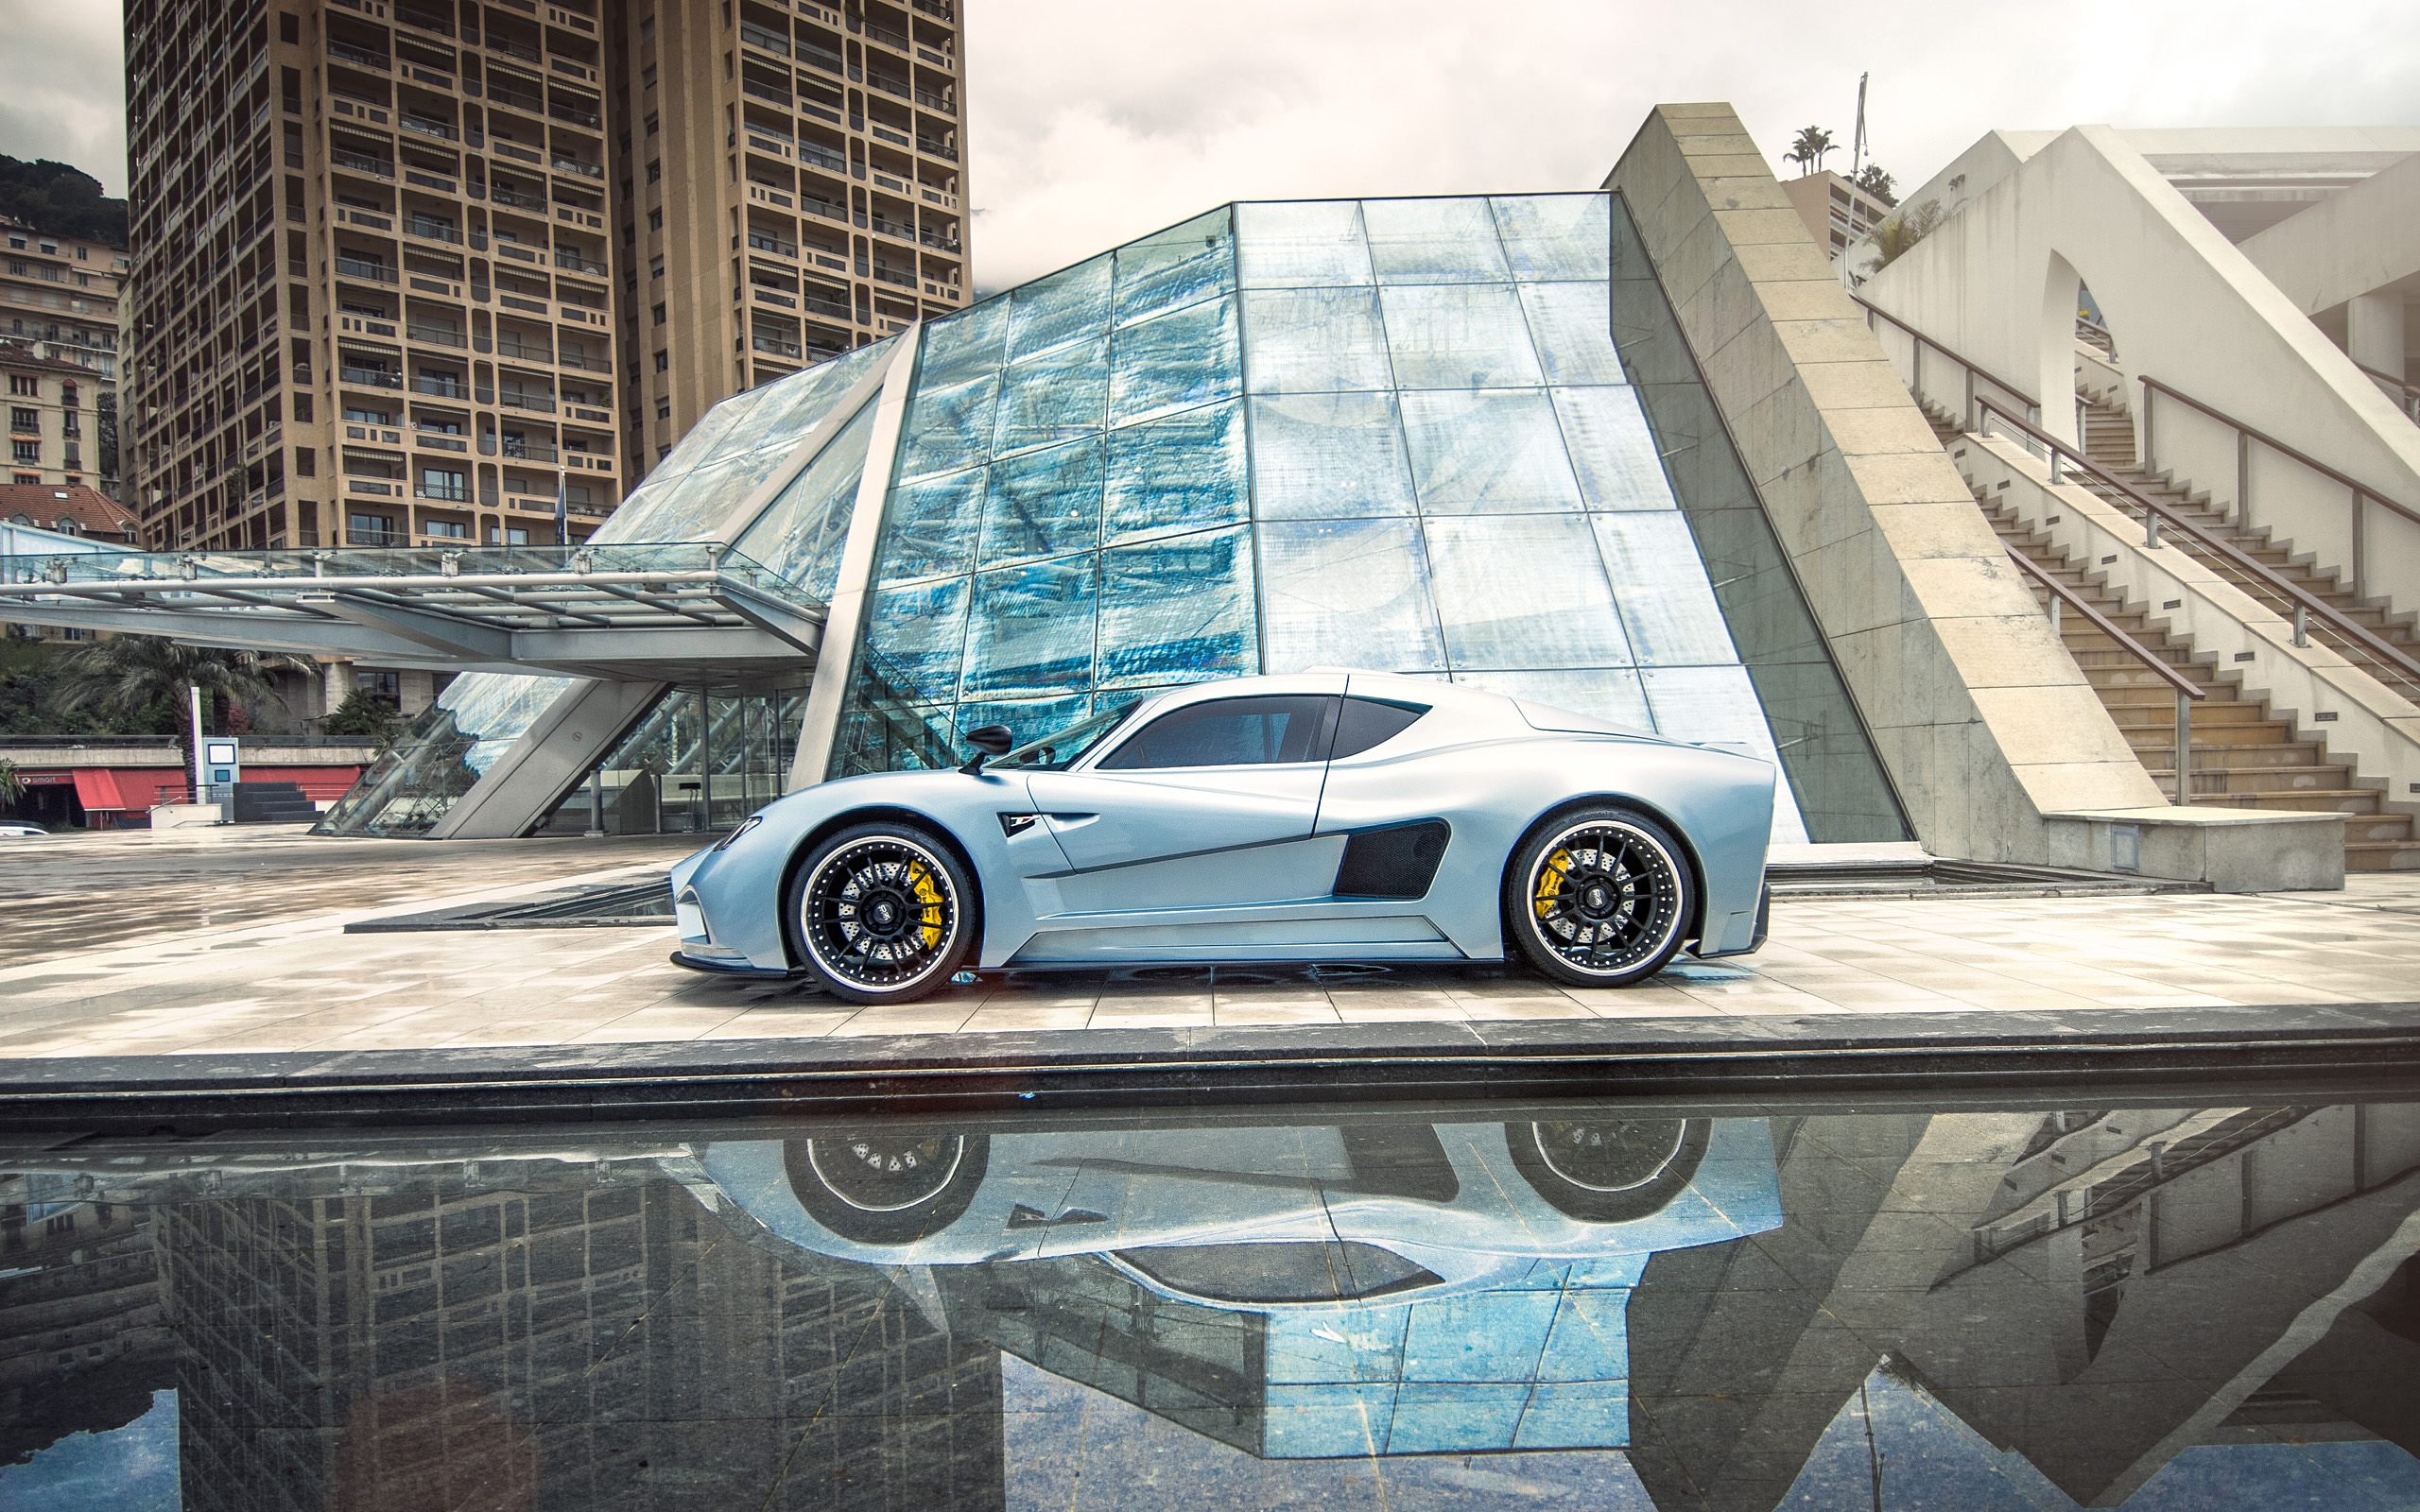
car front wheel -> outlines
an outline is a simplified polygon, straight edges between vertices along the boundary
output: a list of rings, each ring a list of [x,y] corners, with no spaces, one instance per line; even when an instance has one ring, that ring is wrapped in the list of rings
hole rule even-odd
[[[802,961],[825,989],[848,1001],[868,1005],[915,1001],[948,980],[974,943],[975,886],[953,852],[933,835],[907,825],[867,824],[845,829],[822,840],[799,867],[791,885],[787,909]]]
[[[1635,811],[1608,806],[1560,816],[1521,848],[1505,876],[1505,910],[1512,939],[1530,961],[1547,974],[1569,986],[1625,987],[1651,978],[1676,953],[1692,908],[1693,884],[1679,843],[1662,825]]]

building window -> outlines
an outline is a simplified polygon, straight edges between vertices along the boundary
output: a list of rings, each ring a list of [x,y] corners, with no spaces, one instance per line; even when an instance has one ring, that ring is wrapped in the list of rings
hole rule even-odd
[[[347,522],[347,533],[354,542],[359,544],[386,544],[392,537],[392,517],[362,513],[350,513]]]
[[[39,466],[41,461],[39,440],[12,440],[12,459],[16,464],[27,466]],[[659,361],[663,361],[663,354],[659,353]]]
[[[524,546],[529,544],[528,534],[527,528],[490,526],[488,530],[488,543],[493,545]]]
[[[400,711],[400,674],[395,672],[367,671],[355,671],[355,686],[366,696],[385,702]]]
[[[650,137],[657,134],[660,129],[660,124],[658,115],[651,113],[645,118],[645,134]]]
[[[12,375],[9,378],[10,395],[34,397],[39,395],[38,380],[33,376]]]
[[[656,407],[656,418],[660,421],[668,421],[671,413],[671,408],[668,398],[659,397]]]
[[[462,522],[438,520],[424,520],[422,526],[423,534],[429,537],[458,540],[468,538],[468,526]]]
[[[652,358],[655,372],[667,372],[669,367],[668,351],[657,351]]]
[[[643,71],[643,89],[654,89],[657,83],[657,68],[653,65],[648,65]],[[649,134],[654,134],[654,122],[650,117],[649,128]]]
[[[648,228],[650,232],[659,232],[663,229],[664,221],[662,209],[650,210],[648,219]]]
[[[665,324],[666,320],[666,305],[661,301],[651,306],[651,317],[652,324],[657,325]],[[31,411],[18,411],[22,414],[31,414]]]
[[[662,165],[661,159],[649,162],[647,168],[647,182],[652,184],[660,181],[662,177]]]
[[[456,502],[466,502],[468,498],[465,474],[459,472],[429,468],[424,468],[421,473],[420,495],[424,498]],[[428,533],[439,533],[434,523],[428,525]]]
[[[660,280],[665,276],[666,266],[665,258],[661,253],[651,259],[649,266],[649,278]]]
[[[40,415],[37,409],[26,407],[12,407],[10,414],[10,427],[12,431],[38,435],[40,428]],[[663,306],[657,306],[660,312]]]

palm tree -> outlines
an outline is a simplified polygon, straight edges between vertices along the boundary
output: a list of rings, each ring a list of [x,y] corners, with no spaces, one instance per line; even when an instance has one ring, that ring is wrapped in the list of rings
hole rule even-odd
[[[1801,164],[1802,176],[1820,166],[1824,156],[1836,147],[1835,140],[1829,131],[1818,126],[1810,126],[1800,129],[1794,141],[1792,151],[1786,155],[1786,161]]]
[[[121,635],[81,646],[60,660],[59,670],[65,684],[53,701],[63,713],[94,708],[113,714],[131,714],[164,697],[182,710],[188,686],[199,687],[210,700],[222,704],[283,699],[267,674],[279,671],[316,673],[316,663],[295,656],[182,644],[153,636]],[[179,739],[188,763],[204,730],[184,729],[181,718]]]

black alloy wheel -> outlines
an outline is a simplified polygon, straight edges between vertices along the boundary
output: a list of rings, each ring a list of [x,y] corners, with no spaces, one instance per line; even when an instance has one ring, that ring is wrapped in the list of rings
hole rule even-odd
[[[859,1244],[904,1244],[936,1234],[965,1212],[981,1182],[988,1165],[988,1137],[925,1129],[849,1130],[785,1142],[785,1166],[794,1194],[810,1216],[838,1237]]]
[[[1513,1164],[1534,1192],[1560,1212],[1590,1222],[1628,1222],[1661,1211],[1690,1183],[1703,1160],[1711,1136],[1711,1122],[1703,1120],[1610,1118],[1506,1124],[1505,1135]]]
[[[948,980],[974,943],[975,888],[952,851],[935,837],[908,826],[874,824],[853,827],[828,837],[809,855],[793,879],[788,915],[801,958],[823,988],[838,997],[861,1004],[899,1003],[918,999]]]
[[[1579,987],[1626,987],[1652,977],[1677,953],[1693,903],[1693,884],[1680,845],[1663,826],[1634,811],[1604,806],[1561,816],[1522,848],[1505,875],[1505,910],[1512,937],[1530,961],[1557,981]]]

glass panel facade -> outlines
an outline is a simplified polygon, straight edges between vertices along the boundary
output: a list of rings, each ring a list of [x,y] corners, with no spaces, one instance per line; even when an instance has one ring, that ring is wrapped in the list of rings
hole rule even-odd
[[[783,793],[804,713],[806,683],[803,678],[794,683],[760,688],[682,686],[668,689],[609,752],[597,769],[564,797],[532,833],[583,834],[595,821],[611,834],[690,833],[727,830]]]
[[[959,730],[997,721],[1029,736],[1130,688],[1339,664],[1471,681],[1685,740],[1740,744],[1781,762],[1789,778],[1774,823],[1781,840],[1896,838],[1905,828],[1693,369],[1669,371],[1678,348],[1613,196],[1573,195],[1238,205],[1181,225],[936,323],[928,331],[878,555],[880,589],[865,643],[879,670],[858,680],[833,774],[955,758]]]
[[[802,468],[797,450],[896,349],[885,341],[716,404],[590,540],[589,558],[611,570],[659,565],[691,570],[714,564],[703,546],[664,543],[733,539],[735,565],[758,564],[761,588],[815,606],[829,602],[865,457],[874,405],[869,403]],[[320,821],[320,833],[425,835],[576,679],[475,671],[455,679],[410,730]],[[780,792],[789,756],[760,772],[735,754],[738,765],[697,781],[690,810],[673,793],[671,825],[725,825]],[[747,729],[755,750],[795,747],[804,692],[743,695],[728,689],[724,695]],[[651,713],[623,744],[629,762],[609,756],[604,778],[611,828],[627,823],[620,795],[644,773],[670,771],[632,744],[659,716]],[[795,475],[749,521],[735,521],[734,514],[760,486],[795,467]],[[438,563],[389,551],[377,571],[436,572]],[[531,548],[532,567],[560,571],[570,554],[559,548]],[[584,830],[588,815],[585,782],[564,805],[579,812],[564,821]],[[324,566],[331,575],[354,570],[333,558]]]

